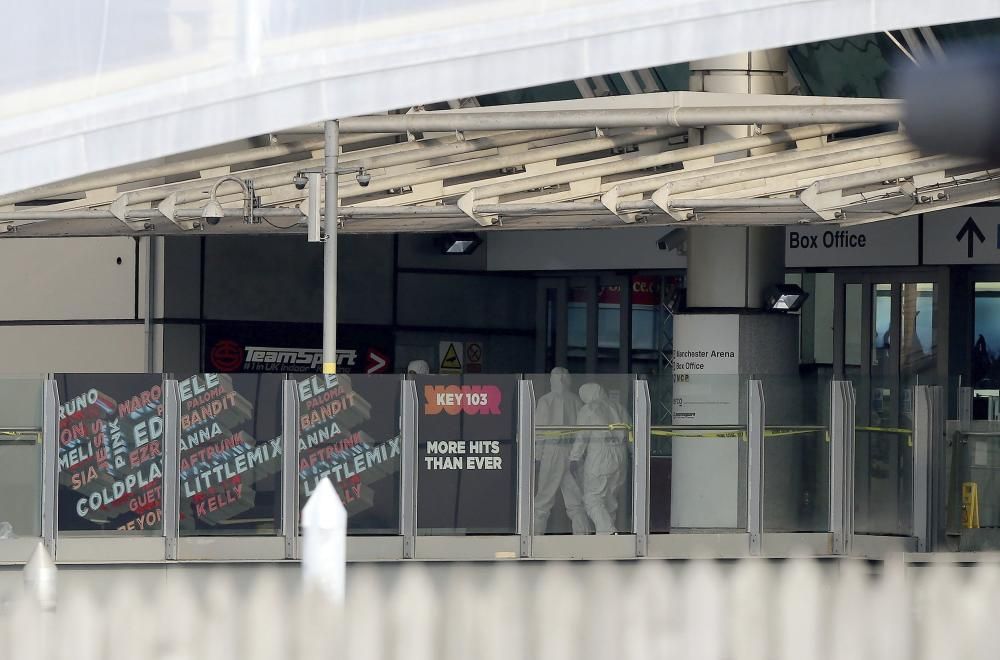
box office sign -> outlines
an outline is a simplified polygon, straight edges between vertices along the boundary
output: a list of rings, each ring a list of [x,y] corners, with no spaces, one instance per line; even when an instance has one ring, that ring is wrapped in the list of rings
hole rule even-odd
[[[300,505],[304,505],[322,479],[330,478],[348,513],[348,532],[358,534],[397,534],[399,530],[399,487],[401,446],[399,422],[401,376],[387,375],[315,375],[298,381],[299,418],[298,462]]]
[[[418,526],[423,534],[489,534],[514,533],[516,526],[516,433],[517,381],[515,376],[469,375],[462,376],[420,376],[415,379],[420,402],[418,424]]]

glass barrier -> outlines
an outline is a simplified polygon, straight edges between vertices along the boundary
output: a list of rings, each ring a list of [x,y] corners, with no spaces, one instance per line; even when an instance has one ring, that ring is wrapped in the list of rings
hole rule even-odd
[[[55,378],[60,402],[58,416],[59,447],[58,531],[67,534],[104,533],[120,533],[146,536],[159,534],[162,527],[163,380],[161,374],[57,374]]]
[[[534,534],[603,534],[632,532],[632,506],[634,450],[633,421],[633,375],[590,374],[580,375],[559,373],[524,376],[532,382],[535,399]]]
[[[43,380],[39,378],[19,378],[5,377],[0,379],[0,541],[22,537],[37,537],[41,536],[42,444],[41,439],[43,398]]]
[[[679,373],[660,376],[649,381],[654,423],[651,428],[650,491],[649,512],[651,533],[731,531],[746,531],[746,522],[748,440],[746,422],[747,381],[743,376]],[[663,408],[663,396],[669,396],[669,414],[657,415],[658,406]]]
[[[859,534],[902,536],[912,536],[913,452],[913,387],[901,387],[895,379],[882,377],[855,381],[857,396],[855,439],[855,532]]]
[[[470,374],[461,376],[433,375],[415,377],[418,403],[417,426],[418,455],[417,498],[417,528],[420,535],[516,534],[517,470],[517,377],[512,375],[492,375]]]
[[[953,449],[954,455],[952,463],[954,467],[949,486],[949,500],[954,503],[949,507],[949,529],[954,531],[959,538],[959,551],[1000,550],[1000,426],[995,422],[976,421],[969,431],[955,431]]]
[[[230,535],[271,535],[280,533],[280,509],[282,446],[282,374],[226,374],[206,373],[194,375],[179,381],[180,419],[180,535],[185,536]]]
[[[830,500],[830,382],[825,378],[812,373],[799,376],[762,376],[766,409],[763,451],[763,528],[765,532],[829,532]]]
[[[387,375],[316,375],[297,381],[298,405],[298,451],[300,508],[323,478],[330,478],[348,512],[348,530],[350,534],[395,535],[400,532],[400,459],[401,455],[400,410],[401,376]]]

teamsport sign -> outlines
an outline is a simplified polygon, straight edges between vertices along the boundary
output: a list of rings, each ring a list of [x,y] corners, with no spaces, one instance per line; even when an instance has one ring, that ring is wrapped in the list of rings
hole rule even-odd
[[[145,374],[57,374],[56,379],[60,397],[58,458],[59,464],[59,528],[64,531],[117,530],[124,532],[146,532],[162,528],[162,504],[163,391],[160,376]]]
[[[517,377],[467,374],[463,376],[418,376],[415,383],[420,401],[418,421],[418,527],[424,534],[493,534],[514,533],[516,524],[516,435]]]
[[[393,534],[399,533],[399,484],[401,445],[399,424],[400,376],[339,375],[313,375],[296,383],[299,403],[298,430],[298,469],[301,506],[305,503],[323,479],[329,479],[335,487],[348,513],[348,527],[350,533]]]

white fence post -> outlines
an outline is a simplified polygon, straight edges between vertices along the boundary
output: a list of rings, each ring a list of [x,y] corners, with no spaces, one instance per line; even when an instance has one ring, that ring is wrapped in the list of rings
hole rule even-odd
[[[345,591],[347,512],[328,479],[322,479],[302,510],[303,543],[302,556],[302,576],[306,590],[315,589],[328,598],[330,603],[343,604]]]

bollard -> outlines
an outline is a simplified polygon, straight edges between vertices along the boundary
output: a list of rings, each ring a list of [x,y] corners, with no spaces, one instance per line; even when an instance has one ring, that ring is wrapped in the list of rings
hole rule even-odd
[[[302,573],[304,588],[316,590],[338,606],[344,602],[345,583],[347,512],[329,479],[323,479],[302,509],[303,544],[302,553]]]
[[[45,547],[43,542],[39,542],[35,550],[24,568],[23,573],[26,594],[33,596],[38,602],[43,611],[51,611],[55,609],[56,603],[56,568]]]

